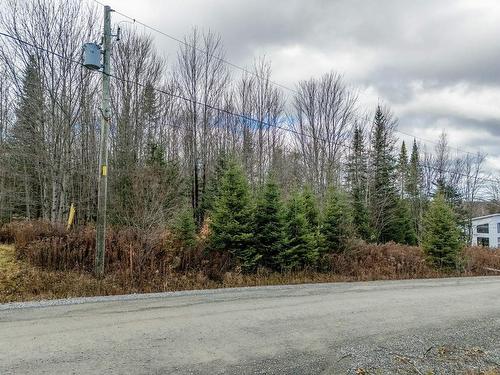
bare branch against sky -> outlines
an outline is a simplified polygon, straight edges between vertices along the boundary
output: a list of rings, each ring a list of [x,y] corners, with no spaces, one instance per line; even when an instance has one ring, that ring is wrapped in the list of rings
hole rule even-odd
[[[390,105],[400,120],[398,129],[436,141],[444,128],[448,133],[450,145],[474,152],[478,149],[488,154],[487,166],[494,169],[500,162],[500,105],[500,50],[495,47],[500,30],[500,3],[493,0],[472,1],[464,0],[424,0],[416,2],[393,0],[368,1],[354,0],[286,0],[266,1],[188,0],[156,1],[109,0],[110,5],[123,12],[180,38],[195,26],[220,32],[229,61],[245,66],[252,66],[255,58],[264,54],[271,60],[274,80],[293,87],[297,80],[319,77],[324,72],[333,70],[344,75],[345,79],[360,91],[360,102],[372,108],[379,100]],[[175,43],[160,35],[153,33],[157,44],[172,62],[177,52]]]

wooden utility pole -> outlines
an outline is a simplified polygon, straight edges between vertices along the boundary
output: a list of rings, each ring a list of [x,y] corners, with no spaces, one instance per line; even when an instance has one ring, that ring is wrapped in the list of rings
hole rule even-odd
[[[106,225],[107,193],[108,157],[108,141],[110,114],[110,52],[112,35],[111,34],[111,10],[110,6],[104,6],[104,21],[103,52],[102,103],[102,111],[101,132],[99,162],[98,197],[98,205],[96,235],[96,248],[95,271],[96,275],[103,276],[104,272]]]

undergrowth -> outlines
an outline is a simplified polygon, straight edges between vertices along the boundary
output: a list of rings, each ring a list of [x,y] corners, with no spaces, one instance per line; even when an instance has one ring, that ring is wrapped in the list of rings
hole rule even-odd
[[[109,229],[106,241],[106,277],[99,279],[94,277],[92,271],[94,262],[95,230],[91,227],[80,227],[68,232],[61,226],[40,221],[12,223],[0,229],[0,241],[11,243],[16,246],[1,245],[0,250],[0,303],[25,300],[136,293],[249,286],[350,281],[361,281],[466,276],[495,275],[500,268],[500,256],[489,250],[481,248],[469,248],[464,251],[460,268],[454,271],[434,269],[426,260],[421,248],[394,244],[376,245],[358,243],[349,251],[339,254],[326,254],[317,267],[278,273],[262,268],[253,273],[244,273],[231,257],[221,252],[207,252],[204,237],[198,239],[197,246],[187,249],[178,244],[168,231],[156,231],[145,233],[132,228]]]

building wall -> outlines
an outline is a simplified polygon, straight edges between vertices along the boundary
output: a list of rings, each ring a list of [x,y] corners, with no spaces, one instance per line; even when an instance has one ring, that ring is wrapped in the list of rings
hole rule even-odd
[[[499,229],[500,219],[500,215],[478,219],[472,219],[473,232],[472,245],[481,245],[480,240],[478,243],[478,239],[485,238],[489,238],[489,248],[500,248],[500,233]],[[489,233],[478,233],[478,225],[483,225],[488,224]]]

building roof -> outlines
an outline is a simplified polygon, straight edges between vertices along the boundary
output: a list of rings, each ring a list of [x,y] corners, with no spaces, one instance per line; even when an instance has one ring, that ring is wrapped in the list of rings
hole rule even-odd
[[[495,217],[500,217],[500,213],[497,213],[493,214],[477,217],[471,219],[472,221],[477,220],[485,219]]]

